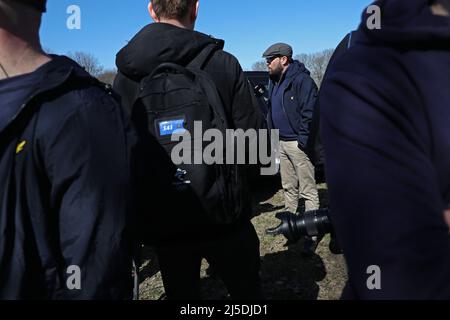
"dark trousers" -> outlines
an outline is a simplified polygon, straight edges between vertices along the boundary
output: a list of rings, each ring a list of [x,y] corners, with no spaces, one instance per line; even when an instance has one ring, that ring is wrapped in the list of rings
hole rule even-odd
[[[214,271],[224,282],[232,299],[237,300],[253,300],[262,299],[261,287],[259,274],[260,266],[260,260],[259,239],[251,222],[243,222],[238,226],[207,241],[185,244],[178,244],[156,248],[159,264],[166,293],[168,300],[200,300],[200,271],[202,258],[206,259]]]

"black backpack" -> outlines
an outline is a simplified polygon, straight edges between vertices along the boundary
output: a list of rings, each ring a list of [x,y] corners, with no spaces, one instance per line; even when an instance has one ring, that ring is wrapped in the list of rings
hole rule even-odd
[[[133,106],[133,121],[140,136],[150,134],[165,150],[170,157],[174,148],[179,142],[171,142],[172,134],[188,131],[191,135],[192,155],[188,155],[192,164],[184,163],[177,166],[178,172],[178,178],[195,200],[203,208],[203,212],[186,212],[182,214],[191,216],[191,223],[223,225],[235,222],[240,216],[242,209],[242,202],[238,176],[238,167],[234,165],[226,165],[226,144],[223,140],[223,164],[206,165],[202,159],[202,164],[194,164],[194,155],[202,157],[204,149],[210,142],[201,142],[202,150],[194,149],[194,141],[195,135],[201,136],[199,132],[194,133],[194,121],[201,121],[202,125],[201,138],[206,130],[211,129],[219,130],[225,139],[228,125],[224,107],[214,82],[208,74],[202,70],[206,63],[218,48],[214,43],[204,49],[187,67],[172,63],[164,63],[158,66],[152,73],[141,81],[139,94]],[[173,199],[176,201],[183,198],[181,193],[179,199]]]

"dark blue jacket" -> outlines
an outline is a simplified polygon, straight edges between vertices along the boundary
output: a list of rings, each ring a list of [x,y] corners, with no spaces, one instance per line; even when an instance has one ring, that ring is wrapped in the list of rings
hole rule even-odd
[[[350,280],[344,298],[373,299],[450,299],[450,242],[449,227],[444,223],[443,213],[450,200],[450,19],[432,15],[427,0],[387,0],[377,2],[382,13],[382,30],[368,30],[365,15],[359,30],[355,33],[352,47],[334,63],[323,85],[320,97],[321,109],[321,124],[326,156],[326,166],[333,222],[347,260]],[[381,270],[381,290],[369,290],[367,285],[370,275],[369,266],[378,266]]]
[[[298,136],[298,144],[300,149],[305,150],[307,145],[310,134],[310,128],[316,103],[318,92],[318,88],[314,81],[310,76],[310,73],[303,64],[295,60],[289,67],[284,80],[286,82],[283,97],[283,106],[292,129]],[[274,129],[272,118],[272,108],[269,100],[268,125],[269,129]],[[273,81],[270,81],[269,97],[271,97],[275,85],[274,85]]]
[[[129,144],[121,108],[84,70],[67,58],[54,56],[52,61],[43,67],[43,76],[35,85],[29,96],[21,103],[9,109],[9,114],[3,114],[0,123],[0,299],[111,299],[128,298],[132,290],[131,267],[131,244],[127,227],[131,216],[129,197],[130,184],[129,163]],[[81,272],[81,290],[68,290],[67,281],[73,273],[69,266],[78,266]]]

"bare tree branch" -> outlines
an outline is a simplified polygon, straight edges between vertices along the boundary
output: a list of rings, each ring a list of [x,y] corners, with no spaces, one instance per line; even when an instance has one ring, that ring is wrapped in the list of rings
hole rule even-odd
[[[79,64],[82,67],[89,73],[93,76],[97,77],[102,73],[104,69],[103,67],[95,56],[89,53],[81,52],[78,51],[74,53],[68,53],[68,57],[69,57]]]
[[[252,65],[252,71],[267,71],[267,65],[265,61],[262,60],[257,62]]]
[[[109,69],[111,70],[106,70],[101,73],[97,76],[98,80],[107,84],[113,85],[115,78],[117,74],[117,70],[113,69]]]
[[[311,72],[311,76],[319,87],[320,87],[329,62],[334,51],[333,49],[328,49],[323,51],[310,54],[299,54],[295,56],[295,59],[305,64],[306,68]]]

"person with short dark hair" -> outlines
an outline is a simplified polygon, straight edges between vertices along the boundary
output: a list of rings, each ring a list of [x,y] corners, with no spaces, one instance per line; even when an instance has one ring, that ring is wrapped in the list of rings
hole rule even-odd
[[[200,270],[202,258],[207,260],[216,274],[221,277],[233,299],[257,299],[262,297],[259,274],[260,266],[259,240],[254,227],[251,222],[252,210],[246,174],[245,170],[239,170],[230,181],[226,181],[226,187],[233,193],[234,203],[226,203],[235,213],[237,218],[229,219],[230,223],[212,223],[204,217],[198,224],[189,228],[189,222],[182,225],[181,221],[192,220],[203,213],[203,207],[193,208],[181,199],[175,199],[160,210],[156,209],[152,205],[148,207],[149,217],[147,224],[141,223],[148,234],[147,244],[156,246],[158,259],[166,292],[168,299],[200,299]],[[198,0],[152,0],[149,4],[149,12],[155,22],[143,28],[117,55],[118,75],[113,86],[121,97],[123,106],[132,114],[135,101],[141,88],[141,81],[151,75],[156,68],[163,63],[172,63],[185,68],[210,46],[216,47],[206,59],[202,69],[213,82],[224,109],[223,111],[230,129],[258,129],[263,127],[263,117],[258,107],[254,105],[249,86],[239,63],[235,57],[223,50],[223,42],[201,33],[194,31],[199,5]],[[226,193],[214,188],[209,196],[216,202],[211,205],[216,208],[221,207],[226,200],[218,201],[217,192]],[[142,192],[152,194],[147,187],[141,187]],[[211,181],[204,181],[205,186],[211,185]],[[145,167],[140,176],[145,176]],[[180,97],[180,108],[184,103]],[[147,131],[148,124],[143,126]]]
[[[46,0],[0,0],[0,299],[127,299],[132,297],[132,246],[130,224],[131,219],[129,146],[123,113],[119,104],[101,87],[99,83],[74,62],[65,57],[44,54],[39,39],[39,29],[46,4]]]
[[[450,90],[450,1],[386,0],[374,2],[381,9],[381,29],[372,29],[373,16],[364,12],[359,29],[352,33],[352,46],[334,62],[329,69],[320,94],[322,136],[325,148],[327,180],[329,189],[331,218],[347,261],[349,278],[343,299],[450,299],[450,240],[448,220],[450,199]]]
[[[187,15],[191,9],[193,5],[196,5],[197,0],[152,0],[151,3],[155,16],[159,18],[177,20],[185,20]]]

